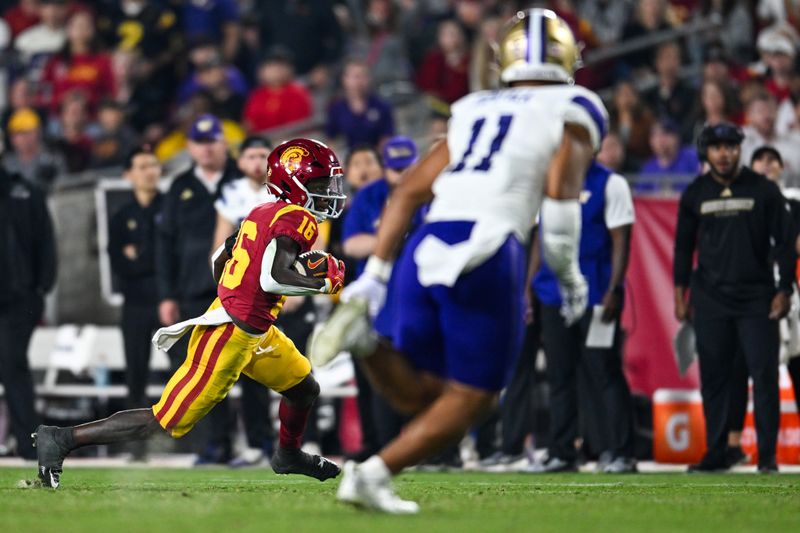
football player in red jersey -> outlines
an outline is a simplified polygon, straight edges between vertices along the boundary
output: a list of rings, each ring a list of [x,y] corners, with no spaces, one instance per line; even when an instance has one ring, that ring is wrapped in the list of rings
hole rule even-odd
[[[118,412],[105,419],[71,427],[39,426],[33,436],[38,450],[39,477],[44,486],[58,488],[63,460],[73,450],[83,446],[145,439],[160,431],[165,431],[175,438],[183,436],[224,397],[242,373],[281,394],[279,446],[271,462],[274,471],[282,474],[299,473],[323,480],[337,476],[341,470],[336,464],[324,458],[302,452],[300,447],[309,411],[319,392],[319,386],[311,373],[310,363],[281,331],[272,326],[287,295],[338,294],[344,282],[344,264],[331,255],[327,257],[328,270],[325,277],[304,276],[294,270],[293,265],[299,255],[310,250],[317,237],[317,221],[340,216],[345,198],[342,189],[342,169],[333,151],[320,142],[308,139],[295,139],[279,145],[269,156],[269,186],[278,200],[258,205],[243,222],[230,255],[221,251],[214,260],[218,277],[218,297],[203,316],[158,330],[153,340],[158,347],[166,349],[191,328],[192,333],[186,360],[169,381],[159,402],[152,407]]]

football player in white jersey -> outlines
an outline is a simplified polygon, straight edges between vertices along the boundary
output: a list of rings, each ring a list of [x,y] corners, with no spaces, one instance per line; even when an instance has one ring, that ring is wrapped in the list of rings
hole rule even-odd
[[[497,52],[503,89],[473,93],[454,103],[446,141],[438,143],[408,174],[391,196],[380,222],[377,245],[361,277],[346,290],[344,309],[359,309],[391,314],[391,319],[377,322],[392,325],[378,333],[383,340],[378,350],[356,349],[354,354],[376,388],[399,410],[414,416],[400,436],[362,464],[347,463],[337,496],[341,501],[390,513],[417,513],[418,504],[400,499],[393,490],[391,476],[455,443],[493,406],[512,371],[521,348],[524,325],[525,244],[541,205],[542,214],[541,242],[545,259],[558,278],[564,302],[561,312],[569,324],[584,315],[588,289],[578,265],[581,208],[578,200],[586,171],[606,132],[607,114],[598,96],[571,82],[580,59],[578,46],[568,25],[550,10],[533,9],[518,13],[502,31]],[[432,201],[425,223],[411,235],[395,263],[395,254],[416,208]],[[335,352],[337,335],[321,335],[312,345],[312,361],[321,362]],[[360,329],[358,320],[339,320],[340,339],[352,338]],[[358,340],[369,338],[359,332]]]

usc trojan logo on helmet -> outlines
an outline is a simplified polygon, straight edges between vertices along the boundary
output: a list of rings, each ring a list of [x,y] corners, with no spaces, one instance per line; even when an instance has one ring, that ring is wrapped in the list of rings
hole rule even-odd
[[[303,158],[309,155],[309,151],[301,146],[289,146],[281,155],[280,162],[288,174],[292,174],[300,168]]]

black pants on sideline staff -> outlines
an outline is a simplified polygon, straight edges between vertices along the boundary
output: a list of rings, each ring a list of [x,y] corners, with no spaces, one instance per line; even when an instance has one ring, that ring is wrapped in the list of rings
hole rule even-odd
[[[737,349],[734,359],[731,378],[730,401],[728,419],[728,431],[737,432],[741,432],[744,427],[749,396],[748,377],[747,365],[741,350]]]
[[[779,323],[765,316],[716,318],[707,316],[701,309],[695,308],[694,324],[700,369],[703,406],[706,423],[708,458],[722,462],[727,445],[727,435],[729,427],[730,391],[734,369],[737,343],[741,350],[749,373],[753,381],[754,410],[760,463],[768,462],[775,457],[780,413],[778,370],[779,342]]]
[[[610,349],[588,348],[584,344],[591,318],[591,311],[576,324],[567,328],[558,307],[542,305],[541,312],[542,339],[547,359],[547,373],[550,385],[551,437],[549,456],[569,461],[576,460],[575,440],[578,435],[578,376],[580,365],[584,368],[598,395],[594,403],[595,409],[586,416],[600,417],[605,422],[599,425],[606,428],[605,440],[613,457],[634,457],[633,411],[630,393],[622,368],[621,347],[622,336],[618,324],[614,343]]]
[[[794,394],[798,412],[800,413],[800,356],[796,356],[789,359],[786,366],[792,382]]]
[[[540,325],[538,320],[527,327],[522,350],[517,362],[514,375],[503,396],[501,408],[501,423],[502,439],[501,450],[505,455],[515,456],[523,453],[525,439],[531,432],[534,425],[532,409],[532,396],[535,378],[535,364],[540,342]]]
[[[362,451],[364,455],[373,455],[399,435],[402,428],[408,419],[394,410],[387,400],[373,388],[360,365],[354,361],[354,371],[358,393],[356,398],[359,414],[362,438]]]
[[[132,304],[124,303],[122,310],[121,329],[123,337],[126,366],[125,378],[128,389],[128,403],[130,408],[140,408],[154,403],[145,395],[150,371],[150,361],[152,346],[151,341],[153,333],[161,326],[158,317],[158,304]]]
[[[40,423],[35,408],[35,397],[32,377],[27,356],[29,343],[36,325],[41,317],[43,302],[40,296],[26,295],[17,299],[13,305],[0,307],[0,378],[5,388],[5,395],[10,417],[11,429],[17,441],[19,455],[27,459],[36,459],[36,453],[33,447],[30,435]]]

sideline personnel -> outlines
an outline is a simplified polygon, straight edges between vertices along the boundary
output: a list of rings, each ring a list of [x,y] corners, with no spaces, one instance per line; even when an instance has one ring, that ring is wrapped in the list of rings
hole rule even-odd
[[[28,346],[35,327],[41,317],[44,305],[43,297],[55,284],[57,259],[53,228],[43,191],[17,174],[10,174],[0,164],[0,382],[4,385],[10,416],[11,428],[17,440],[18,454],[27,460],[36,457],[28,436],[37,423],[33,382],[27,356]]]
[[[760,473],[777,472],[775,455],[779,418],[778,359],[779,346],[778,321],[789,312],[789,299],[794,283],[794,259],[792,227],[787,203],[776,184],[740,164],[742,131],[734,125],[723,123],[703,128],[698,141],[698,151],[711,169],[696,178],[681,196],[678,217],[674,257],[675,315],[679,321],[692,320],[696,334],[706,428],[707,452],[701,462],[690,467],[690,471],[714,471],[726,469],[728,415],[732,368],[738,340],[754,384],[754,397]],[[778,266],[780,278],[776,287],[773,269],[773,257]],[[692,273],[692,261],[695,248],[699,251],[697,268]],[[685,296],[691,287],[691,308]]]
[[[209,252],[212,248],[216,219],[214,203],[224,185],[240,176],[235,163],[228,155],[220,121],[212,115],[202,115],[195,122],[189,135],[188,150],[194,165],[190,169],[176,177],[163,200],[161,218],[157,228],[156,253],[156,272],[160,299],[159,318],[161,323],[167,326],[202,314],[216,297],[215,281],[208,275]],[[212,412],[208,429],[215,444],[202,452],[198,459],[199,463],[227,463],[230,457],[229,427],[232,423],[227,402],[222,402]],[[188,341],[185,336],[169,352],[172,369],[177,369],[186,353]]]
[[[127,402],[130,408],[145,405],[151,348],[150,337],[159,328],[158,313],[158,298],[156,286],[155,259],[156,220],[161,208],[162,196],[157,189],[161,174],[161,167],[151,148],[146,145],[135,148],[127,155],[124,166],[124,177],[132,183],[134,197],[111,218],[108,250],[113,272],[120,278],[124,302],[122,312],[121,327],[125,346],[126,380],[129,392]]]

